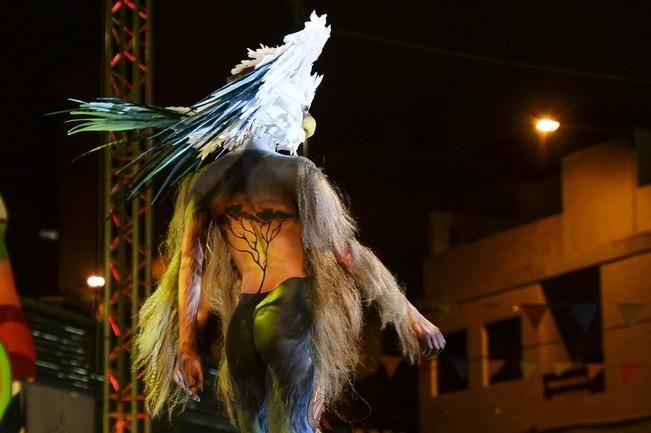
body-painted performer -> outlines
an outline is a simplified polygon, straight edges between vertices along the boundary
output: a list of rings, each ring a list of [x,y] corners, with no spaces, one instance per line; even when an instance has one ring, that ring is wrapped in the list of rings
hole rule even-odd
[[[132,185],[135,195],[157,174],[166,170],[162,188],[170,184],[180,184],[166,246],[169,265],[156,290],[141,309],[137,364],[144,369],[148,409],[155,415],[197,397],[204,381],[196,344],[197,322],[204,304],[221,319],[225,353],[220,362],[218,390],[241,432],[299,433],[316,431],[321,410],[334,401],[348,382],[359,359],[363,306],[375,301],[383,324],[394,324],[405,356],[416,362],[420,352],[428,358],[439,353],[445,345],[443,334],[408,302],[395,279],[372,252],[357,241],[355,223],[325,175],[310,160],[296,155],[298,147],[312,131],[303,128],[314,120],[306,113],[321,78],[310,71],[330,33],[324,18],[313,14],[303,30],[285,37],[283,46],[249,51],[249,58],[233,69],[233,80],[190,109],[150,107],[113,99],[81,104],[71,114],[84,116],[72,132],[88,130],[132,130],[151,127],[159,129],[153,147],[135,163],[143,163]]]

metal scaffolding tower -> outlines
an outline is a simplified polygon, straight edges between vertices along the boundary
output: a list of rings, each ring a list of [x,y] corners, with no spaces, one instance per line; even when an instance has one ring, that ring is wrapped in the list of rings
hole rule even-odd
[[[108,216],[104,224],[103,240],[105,274],[103,346],[104,368],[102,433],[149,433],[150,425],[144,409],[144,400],[138,374],[131,369],[131,359],[135,349],[133,337],[135,333],[137,312],[142,299],[151,292],[152,228],[151,194],[147,191],[128,203],[124,199],[124,190],[136,168],[118,173],[118,169],[143,151],[146,144],[126,134],[113,134],[106,139],[110,141],[125,140],[124,144],[109,147],[104,153],[103,166],[103,188],[104,214]],[[113,96],[140,102],[152,103],[152,0],[104,0],[104,96]]]

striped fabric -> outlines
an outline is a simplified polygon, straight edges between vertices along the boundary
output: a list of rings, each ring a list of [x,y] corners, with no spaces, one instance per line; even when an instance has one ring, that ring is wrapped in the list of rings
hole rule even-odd
[[[8,215],[4,202],[0,195],[0,341],[7,350],[11,363],[12,379],[17,380],[33,378],[35,374],[35,351],[30,330],[24,318],[17,293],[5,240],[5,235],[8,219]]]

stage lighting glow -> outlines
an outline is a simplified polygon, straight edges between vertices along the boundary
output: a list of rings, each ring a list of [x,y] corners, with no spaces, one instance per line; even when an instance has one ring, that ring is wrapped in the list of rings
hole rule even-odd
[[[99,288],[104,286],[105,285],[105,281],[104,277],[94,275],[87,277],[87,285],[92,288]]]
[[[548,118],[543,118],[536,121],[535,128],[540,132],[547,133],[556,131],[560,127],[560,123],[554,119]]]

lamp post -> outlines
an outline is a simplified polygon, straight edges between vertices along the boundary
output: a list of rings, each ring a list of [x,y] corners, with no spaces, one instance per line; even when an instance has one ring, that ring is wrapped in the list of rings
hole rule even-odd
[[[543,118],[536,119],[535,124],[535,129],[539,132],[543,134],[547,134],[558,130],[560,126],[560,122],[551,118],[545,117]]]

